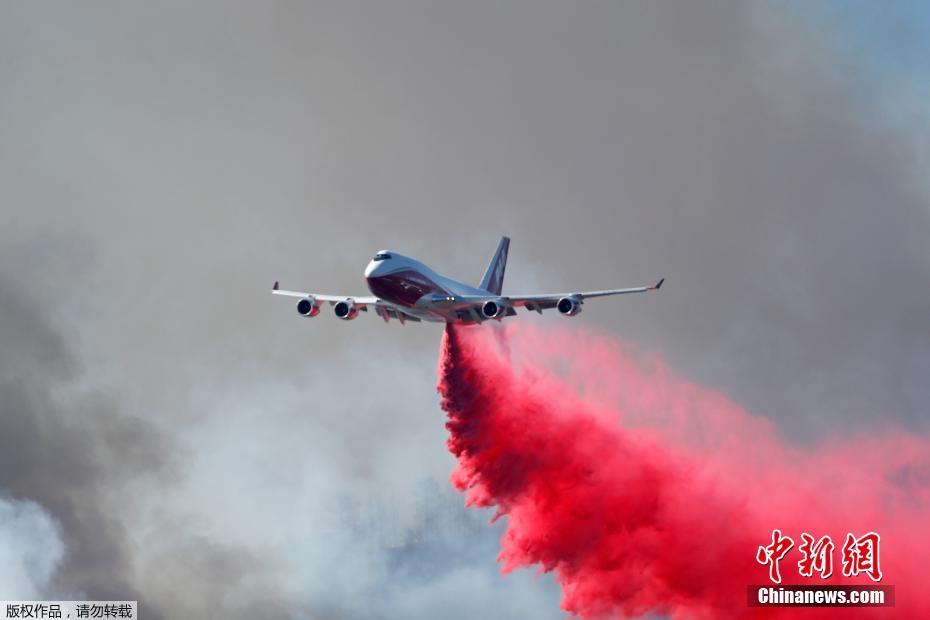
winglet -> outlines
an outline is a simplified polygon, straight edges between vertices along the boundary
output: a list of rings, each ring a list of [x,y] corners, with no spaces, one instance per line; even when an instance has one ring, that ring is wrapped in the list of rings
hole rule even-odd
[[[273,291],[279,290],[279,282],[275,280],[272,290],[275,290]]]
[[[656,285],[651,288],[654,290],[659,290],[664,282],[665,278],[664,277],[660,279]]]

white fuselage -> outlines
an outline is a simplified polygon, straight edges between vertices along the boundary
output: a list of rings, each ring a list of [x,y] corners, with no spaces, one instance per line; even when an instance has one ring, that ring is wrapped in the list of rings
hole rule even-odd
[[[406,313],[428,321],[459,321],[472,322],[468,319],[462,317],[461,304],[455,302],[458,296],[477,296],[494,297],[489,292],[441,275],[419,261],[390,251],[382,251],[375,255],[366,268],[364,273],[370,292],[379,298],[397,307]]]

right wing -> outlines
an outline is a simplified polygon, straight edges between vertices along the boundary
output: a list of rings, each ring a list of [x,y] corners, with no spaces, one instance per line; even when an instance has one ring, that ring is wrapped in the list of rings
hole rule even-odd
[[[329,303],[332,305],[340,301],[354,301],[361,310],[363,306],[374,304],[380,301],[377,297],[371,296],[339,296],[304,292],[280,289],[279,282],[275,281],[272,291],[272,294],[296,298],[311,298],[320,301]]]
[[[332,306],[339,302],[346,301],[354,302],[359,311],[367,312],[369,305],[373,307],[376,314],[381,317],[387,322],[392,318],[396,318],[402,323],[407,321],[420,322],[420,318],[407,313],[393,305],[373,296],[341,296],[312,293],[281,289],[278,281],[275,281],[271,292],[273,294],[287,297],[312,300],[315,305],[319,305],[318,302],[326,302]]]

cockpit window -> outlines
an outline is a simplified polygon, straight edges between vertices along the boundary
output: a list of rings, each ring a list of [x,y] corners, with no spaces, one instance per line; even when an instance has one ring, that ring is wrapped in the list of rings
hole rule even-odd
[[[392,258],[391,254],[387,253],[378,253],[373,257],[373,261],[380,261],[387,260]]]

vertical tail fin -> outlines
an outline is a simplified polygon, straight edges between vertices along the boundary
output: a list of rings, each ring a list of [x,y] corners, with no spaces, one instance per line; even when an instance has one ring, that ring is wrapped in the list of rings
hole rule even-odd
[[[478,287],[496,295],[501,295],[506,265],[508,254],[510,239],[506,236],[502,237],[497,249]]]

